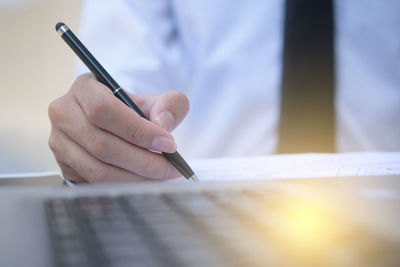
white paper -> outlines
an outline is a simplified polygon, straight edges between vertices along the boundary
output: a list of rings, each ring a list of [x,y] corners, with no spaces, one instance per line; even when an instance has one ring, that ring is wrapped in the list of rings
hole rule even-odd
[[[278,179],[287,178],[326,177],[361,176],[384,175],[391,175],[400,174],[400,152],[359,152],[355,153],[321,154],[296,154],[274,155],[259,157],[235,158],[204,159],[190,161],[190,165],[198,177],[200,181],[243,180]]]
[[[400,152],[360,152],[356,153],[320,154],[297,154],[273,155],[258,157],[205,159],[194,160],[188,161],[198,177],[200,181],[222,181],[245,180],[279,179],[290,178],[324,177],[355,176],[390,175],[400,175]],[[62,175],[57,172],[42,172],[35,173],[0,174],[0,178],[31,178],[55,175]],[[182,178],[177,180],[171,180],[171,182],[183,181],[186,179]]]
[[[1,174],[0,172],[0,179],[9,178],[35,178],[49,176],[61,176],[60,172],[50,171],[48,172],[43,172],[25,173],[9,173]]]

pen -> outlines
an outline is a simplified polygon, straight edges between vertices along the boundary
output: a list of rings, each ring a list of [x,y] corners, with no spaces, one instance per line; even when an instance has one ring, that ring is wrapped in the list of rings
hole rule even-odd
[[[55,27],[56,30],[62,38],[90,70],[95,76],[97,80],[107,86],[113,93],[115,97],[116,97],[142,117],[149,120],[141,110],[110,75],[93,56],[68,27],[68,26],[61,22],[58,22]],[[193,171],[180,154],[177,151],[173,153],[168,153],[162,152],[166,159],[170,161],[175,168],[187,179],[192,182],[199,182]]]

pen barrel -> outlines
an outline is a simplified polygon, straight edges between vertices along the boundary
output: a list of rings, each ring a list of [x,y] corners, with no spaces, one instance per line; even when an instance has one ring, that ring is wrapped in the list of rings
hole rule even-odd
[[[185,178],[189,178],[193,176],[194,174],[193,170],[192,170],[180,154],[177,151],[173,153],[166,153],[164,152],[162,153],[171,163]]]
[[[70,29],[61,36],[62,38],[76,54],[95,76],[97,80],[105,85],[113,91],[120,87],[118,84],[111,76],[94,57],[88,50],[80,41],[74,34]]]
[[[129,107],[139,114],[141,117],[146,119],[149,120],[146,116],[127,94],[124,90],[121,89],[114,93],[114,95]]]

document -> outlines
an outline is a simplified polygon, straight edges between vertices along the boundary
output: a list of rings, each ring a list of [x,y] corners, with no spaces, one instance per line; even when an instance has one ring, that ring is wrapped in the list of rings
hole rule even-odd
[[[296,178],[319,177],[366,176],[383,175],[400,175],[400,152],[358,152],[356,153],[318,154],[293,154],[271,155],[256,157],[230,158],[222,158],[189,160],[188,162],[198,177],[201,182],[218,181],[253,180]],[[43,172],[41,173],[28,173],[0,174],[0,178],[33,178],[60,175],[58,172]],[[172,180],[169,182],[179,182],[183,181],[188,182],[183,178],[176,180]]]
[[[60,173],[55,171],[45,171],[47,172],[42,172],[24,173],[7,173],[1,174],[0,172],[0,179],[19,178],[25,178],[23,179],[32,178],[36,178],[54,176],[60,176]]]
[[[359,152],[355,153],[319,154],[293,154],[271,155],[259,157],[233,158],[204,159],[189,161],[200,181],[224,181],[247,180],[279,179],[292,178],[325,177],[362,176],[387,175],[400,175],[400,152]]]

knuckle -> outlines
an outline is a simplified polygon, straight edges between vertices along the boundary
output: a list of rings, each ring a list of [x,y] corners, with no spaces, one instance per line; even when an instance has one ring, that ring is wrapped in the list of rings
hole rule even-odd
[[[84,82],[88,79],[88,75],[90,74],[87,73],[85,73],[80,75],[76,78],[75,83],[80,83]]]
[[[109,108],[109,105],[107,100],[99,97],[93,101],[89,102],[87,106],[88,106],[87,110],[86,115],[88,119],[91,123],[97,124],[101,123],[104,118],[108,112]]]
[[[70,92],[75,95],[76,95],[77,91],[83,90],[85,86],[86,87],[87,87],[86,85],[88,82],[88,76],[87,74],[84,74],[80,75],[75,79],[70,88]]]
[[[48,142],[48,144],[50,148],[53,152],[54,154],[58,154],[58,150],[59,152],[58,146],[59,146],[57,141],[55,137],[53,132],[52,132],[49,137]]]
[[[72,88],[78,88],[82,86],[82,85],[87,83],[90,78],[91,76],[92,78],[92,74],[88,73],[84,73],[84,74],[79,75],[75,80],[72,86]]]
[[[100,159],[104,161],[106,161],[108,157],[109,149],[109,143],[105,138],[98,135],[90,135],[88,138],[88,144],[89,148],[94,155],[95,156]]]
[[[166,170],[164,164],[159,164],[161,163],[157,161],[155,157],[151,157],[145,162],[144,166],[144,170],[145,176],[149,177],[150,178],[161,178],[165,177],[167,173],[167,168]]]
[[[76,78],[71,87],[71,91],[72,90],[79,88],[86,82],[87,78],[88,77],[84,74],[83,74],[81,75],[80,75]]]
[[[129,141],[134,144],[140,145],[142,142],[142,138],[144,130],[143,122],[141,122],[140,119],[137,123],[133,123],[132,125],[128,127],[128,136],[130,136]]]
[[[48,108],[48,114],[50,121],[54,124],[62,118],[62,114],[63,114],[62,110],[63,110],[61,98],[59,98],[54,100],[50,103],[50,104]]]
[[[88,166],[87,169],[87,175],[86,179],[90,182],[95,183],[99,183],[107,181],[107,173],[105,169],[94,166]]]

